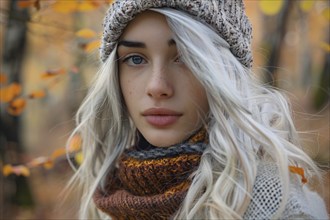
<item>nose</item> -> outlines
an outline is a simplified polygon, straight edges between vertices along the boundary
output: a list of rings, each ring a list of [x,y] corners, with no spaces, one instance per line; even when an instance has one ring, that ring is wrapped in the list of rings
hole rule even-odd
[[[174,88],[173,83],[170,77],[169,72],[167,67],[163,67],[161,68],[153,68],[151,75],[150,73],[150,78],[146,86],[146,92],[149,97],[156,99],[164,99],[172,97],[174,93]]]

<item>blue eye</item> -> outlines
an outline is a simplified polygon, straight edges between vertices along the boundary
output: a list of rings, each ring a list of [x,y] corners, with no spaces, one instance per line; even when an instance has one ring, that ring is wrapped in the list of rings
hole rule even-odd
[[[129,65],[138,65],[146,63],[145,59],[142,57],[138,55],[131,55],[133,56],[129,56],[124,59],[123,62],[127,63]]]

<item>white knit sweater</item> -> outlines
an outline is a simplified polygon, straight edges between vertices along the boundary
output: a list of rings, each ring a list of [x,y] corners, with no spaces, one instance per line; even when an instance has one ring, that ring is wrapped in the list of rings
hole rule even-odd
[[[271,219],[274,214],[279,208],[282,197],[282,190],[277,166],[273,163],[267,163],[263,162],[258,167],[258,171],[252,194],[253,199],[243,217],[243,219],[255,220],[262,219]],[[282,213],[280,219],[316,219],[325,220],[329,219],[324,201],[322,199],[317,193],[313,192],[306,186],[301,183],[298,179],[293,176],[293,180],[290,185],[290,191],[288,200]]]

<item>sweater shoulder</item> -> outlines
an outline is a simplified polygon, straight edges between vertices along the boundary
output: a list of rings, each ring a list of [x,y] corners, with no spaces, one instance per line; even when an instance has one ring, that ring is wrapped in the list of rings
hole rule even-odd
[[[242,219],[271,219],[280,207],[283,196],[283,192],[282,183],[279,174],[278,168],[275,163],[267,162],[262,162],[258,167],[258,171],[252,193],[252,199]],[[286,202],[284,210],[281,215],[281,219],[291,219],[294,217],[301,219],[328,219],[326,208],[324,202],[318,194],[311,191],[308,187],[304,185],[296,178],[292,177],[290,182],[288,199]]]

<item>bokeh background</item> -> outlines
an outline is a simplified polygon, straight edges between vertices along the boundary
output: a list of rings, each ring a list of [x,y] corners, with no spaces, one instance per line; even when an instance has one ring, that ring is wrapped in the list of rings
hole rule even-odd
[[[74,127],[74,116],[99,65],[98,54],[99,40],[102,29],[102,20],[111,0],[0,0],[0,15],[0,107],[1,111],[0,126],[0,219],[75,219],[78,203],[75,194],[61,193],[73,172],[63,153],[67,138]],[[246,9],[253,26],[253,34],[254,72],[261,82],[274,86],[286,93],[291,100],[294,113],[294,120],[302,138],[302,147],[322,167],[325,187],[323,192],[317,184],[312,186],[320,192],[327,204],[328,211],[330,211],[330,200],[329,189],[330,179],[329,164],[330,160],[329,137],[329,97],[330,53],[329,38],[330,5],[328,0],[245,0]],[[73,157],[74,162],[79,163],[81,158]]]

